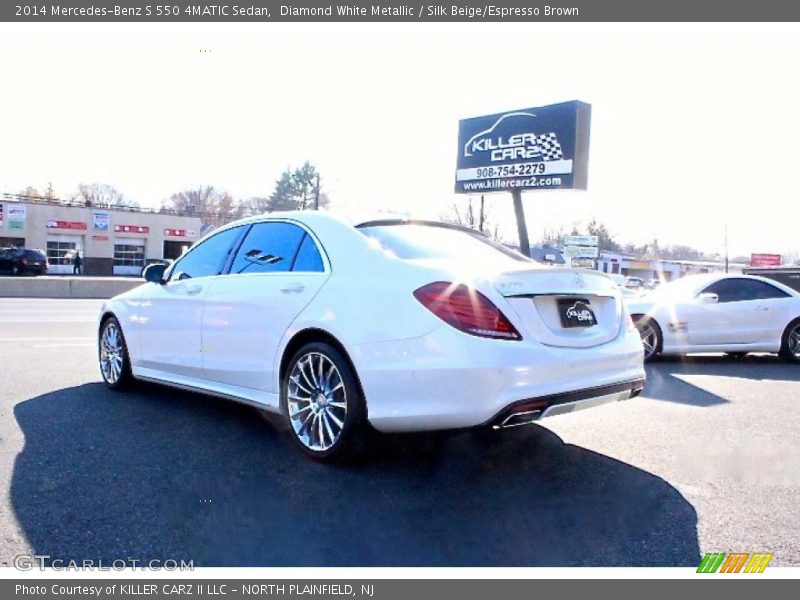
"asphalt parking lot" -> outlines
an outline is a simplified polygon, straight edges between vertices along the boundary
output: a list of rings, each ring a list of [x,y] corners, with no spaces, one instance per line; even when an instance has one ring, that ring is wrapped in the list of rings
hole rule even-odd
[[[0,299],[0,564],[11,564],[15,555],[32,552],[68,559],[191,559],[205,566],[469,566],[637,565],[696,566],[705,551],[774,552],[773,565],[800,565],[800,368],[765,355],[737,361],[717,356],[662,360],[648,367],[648,383],[643,397],[498,433],[465,432],[430,435],[382,436],[374,440],[371,453],[359,464],[327,466],[309,461],[287,442],[285,431],[251,407],[149,385],[125,394],[109,392],[100,383],[93,337],[99,301]]]

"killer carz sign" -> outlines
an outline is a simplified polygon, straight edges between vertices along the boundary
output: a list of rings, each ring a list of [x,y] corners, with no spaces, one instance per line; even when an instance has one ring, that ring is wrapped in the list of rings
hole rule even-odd
[[[578,100],[541,107],[517,110],[459,121],[458,152],[455,187],[457,193],[476,194],[543,189],[587,189],[591,106]]]

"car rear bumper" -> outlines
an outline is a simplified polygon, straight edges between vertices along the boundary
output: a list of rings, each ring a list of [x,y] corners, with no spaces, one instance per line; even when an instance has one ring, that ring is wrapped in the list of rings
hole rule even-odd
[[[503,409],[485,424],[497,429],[517,426],[531,423],[541,418],[573,412],[613,402],[626,400],[638,396],[644,388],[645,380],[644,378],[630,381],[536,398],[526,399],[515,403]]]
[[[601,403],[630,398],[641,390],[645,378],[642,345],[637,331],[623,332],[613,341],[590,348],[568,348],[547,346],[536,342],[494,340],[468,336],[445,325],[426,335],[415,339],[359,345],[349,350],[365,394],[369,421],[378,431],[393,432],[464,428],[496,423],[498,417],[521,411],[526,403],[545,402],[528,409],[541,411],[532,417],[536,419],[582,408]]]

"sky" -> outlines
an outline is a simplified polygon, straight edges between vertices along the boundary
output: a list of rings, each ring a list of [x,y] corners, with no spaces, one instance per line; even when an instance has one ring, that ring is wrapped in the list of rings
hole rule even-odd
[[[0,192],[17,192],[30,185],[42,189],[50,182],[58,195],[69,196],[81,182],[110,183],[143,206],[156,206],[175,191],[210,184],[239,198],[268,195],[281,172],[309,160],[319,168],[333,209],[342,212],[392,211],[431,218],[465,207],[468,198],[453,194],[458,119],[576,99],[592,104],[588,191],[527,191],[523,197],[531,239],[595,219],[606,223],[618,242],[687,244],[711,253],[723,253],[726,223],[731,254],[800,252],[797,170],[800,153],[800,27],[795,24],[281,24],[18,24],[0,23]],[[509,242],[517,239],[509,193],[486,195],[489,219]]]

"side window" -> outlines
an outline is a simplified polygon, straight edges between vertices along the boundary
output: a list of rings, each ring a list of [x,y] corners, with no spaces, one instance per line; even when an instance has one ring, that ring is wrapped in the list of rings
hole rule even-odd
[[[790,295],[772,285],[761,281],[749,280],[748,282],[754,289],[756,295],[756,299],[762,300],[765,299],[770,299],[790,297],[788,296]]]
[[[784,297],[788,295],[774,286],[759,281],[744,279],[731,278],[721,280],[707,287],[703,292],[713,293],[717,294],[720,303],[749,301]]]
[[[724,280],[714,282],[700,293],[707,294],[716,294],[719,299],[720,305],[724,302],[731,302],[733,299],[735,290],[731,289],[730,279],[722,279]]]
[[[204,277],[218,275],[242,230],[242,225],[216,234],[190,249],[185,255],[177,260],[170,272],[170,280]]]
[[[259,223],[253,225],[239,249],[230,271],[231,274],[286,272],[291,270],[293,262],[305,233],[303,229],[293,224],[281,222]]]
[[[313,272],[323,272],[324,268],[321,256],[313,239],[306,233],[301,243],[292,267],[292,271]]]

